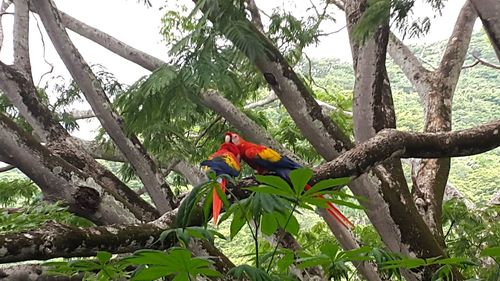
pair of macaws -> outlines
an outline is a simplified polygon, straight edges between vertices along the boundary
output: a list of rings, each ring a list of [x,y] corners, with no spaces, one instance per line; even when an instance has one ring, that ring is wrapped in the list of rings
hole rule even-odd
[[[235,177],[239,175],[240,169],[240,158],[244,160],[246,163],[260,174],[264,174],[272,172],[289,182],[289,173],[295,169],[301,168],[301,166],[289,158],[281,155],[271,148],[246,141],[237,134],[232,132],[227,132],[224,139],[225,141],[218,150],[208,157],[208,160],[203,161],[200,165],[209,167],[217,175],[226,174]],[[353,224],[331,203],[327,202],[328,206],[326,210],[332,217],[347,228],[352,228]],[[222,202],[218,195],[216,189],[213,192],[213,208],[212,208],[214,223],[217,224],[222,206]],[[226,189],[226,178],[219,178],[218,181],[221,189],[224,193]],[[305,187],[306,191],[312,187],[308,184]]]

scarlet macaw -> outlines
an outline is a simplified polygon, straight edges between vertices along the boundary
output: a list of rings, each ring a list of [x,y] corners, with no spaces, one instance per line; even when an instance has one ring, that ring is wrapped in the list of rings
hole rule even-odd
[[[269,172],[273,172],[277,175],[289,182],[289,173],[295,169],[301,168],[301,165],[289,158],[281,155],[276,151],[268,147],[246,141],[237,134],[232,132],[227,132],[225,135],[225,141],[234,144],[238,147],[241,159],[242,159],[250,166],[260,174],[264,174]],[[352,228],[354,225],[342,214],[340,210],[331,203],[327,202],[328,207],[326,209],[332,217],[347,228]],[[312,187],[308,184],[305,187],[306,191]]]
[[[208,159],[200,163],[201,166],[204,166],[213,171],[214,171],[217,176],[224,174],[226,174],[232,177],[238,177],[240,170],[240,155],[237,146],[229,142],[225,142],[220,146],[219,150],[218,150],[208,157]],[[213,189],[213,202],[212,209],[214,224],[217,225],[220,212],[222,208],[222,202],[217,193],[217,190]],[[217,179],[222,192],[225,192],[226,188],[226,178],[221,177]]]

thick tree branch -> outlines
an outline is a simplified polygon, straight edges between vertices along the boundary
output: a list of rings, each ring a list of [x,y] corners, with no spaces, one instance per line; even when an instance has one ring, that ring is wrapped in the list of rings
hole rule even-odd
[[[415,88],[420,97],[422,101],[426,100],[425,96],[426,96],[430,89],[429,83],[431,82],[431,72],[424,67],[422,65],[419,60],[407,46],[392,33],[391,33],[389,37],[388,52],[393,60],[401,69],[405,75]]]
[[[108,251],[114,253],[129,253],[143,248],[156,249],[166,249],[174,245],[175,240],[171,238],[158,243],[159,235],[166,229],[173,227],[177,209],[166,213],[156,220],[146,224],[131,224],[113,225],[82,228],[54,223],[48,223],[39,229],[21,233],[10,233],[0,234],[0,246],[4,249],[0,254],[0,263],[15,262],[29,260],[45,260],[58,257],[82,257],[95,256],[98,251]],[[205,241],[198,240],[190,244],[190,249],[196,254],[209,257],[215,262],[216,269],[222,273],[227,273],[234,265],[231,261],[212,245]],[[199,225],[201,221],[193,221],[193,223]]]
[[[0,155],[24,173],[40,187],[44,195],[44,199],[50,202],[62,201],[69,206],[69,210],[79,215],[87,218],[99,224],[111,223],[138,222],[135,216],[124,208],[122,203],[118,201],[112,196],[113,192],[106,187],[102,182],[94,180],[59,157],[54,155],[25,132],[19,129],[16,124],[4,115],[0,113]]]
[[[3,45],[4,34],[3,29],[2,18],[6,11],[9,7],[11,5],[11,1],[7,0],[2,0],[1,4],[0,5],[0,50],[2,49]]]
[[[500,62],[500,3],[495,0],[470,0],[480,18],[493,46],[497,56],[497,57]]]
[[[165,63],[162,60],[134,48],[107,34],[72,17],[61,11],[57,10],[60,16],[60,20],[65,27],[82,36],[97,43],[107,49],[118,55],[139,65],[151,71],[153,71]]]
[[[119,201],[133,213],[139,220],[152,220],[158,216],[158,211],[138,196],[131,190],[112,173],[94,160],[91,154],[92,150],[82,151],[82,145],[80,141],[70,136],[68,132],[56,121],[49,109],[38,100],[35,87],[32,82],[26,79],[24,75],[15,69],[0,62],[0,86],[4,93],[17,108],[23,116],[34,129],[38,136],[47,142],[47,146],[56,154],[75,167],[77,167],[96,180],[104,182],[106,186],[116,197],[115,199]]]
[[[103,90],[99,82],[70,39],[60,21],[60,18],[53,2],[36,0],[33,3],[58,53],[75,80],[76,80],[85,96],[102,125],[121,151],[129,161],[131,165],[143,183],[154,203],[160,212],[165,212],[172,209],[173,199],[173,192],[163,179],[161,173],[140,142],[134,135],[128,136],[125,133],[122,122],[119,117],[113,110],[110,102]]]
[[[66,276],[54,276],[47,272],[47,268],[42,266],[41,264],[17,264],[19,265],[7,266],[2,266],[0,269],[0,279],[4,280],[13,281],[81,281],[83,278],[83,274],[75,276],[70,277]]]
[[[261,18],[259,10],[254,0],[245,0],[245,1],[247,4],[247,8],[250,12],[252,19],[253,24],[262,32],[264,33],[264,29]]]
[[[27,0],[14,0],[15,9],[14,26],[13,34],[14,42],[14,64],[19,70],[23,72],[27,79],[32,80],[31,73],[31,68],[29,52],[29,9]]]
[[[500,120],[473,128],[459,131],[434,133],[418,133],[399,131],[392,129],[383,130],[374,137],[343,154],[334,160],[322,165],[315,170],[315,181],[331,178],[360,175],[377,164],[381,163],[385,160],[391,158],[430,158],[457,157],[473,155],[483,153],[500,146]]]
[[[471,1],[465,1],[465,2],[456,21],[454,29],[450,37],[439,67],[437,71],[438,77],[445,80],[448,87],[451,87],[451,92],[454,92],[468,48],[477,14],[472,6]]]

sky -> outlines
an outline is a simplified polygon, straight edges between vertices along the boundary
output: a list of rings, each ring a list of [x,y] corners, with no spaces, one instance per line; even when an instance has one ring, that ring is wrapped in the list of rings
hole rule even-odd
[[[76,18],[111,35],[132,46],[164,60],[168,60],[168,50],[160,35],[161,18],[166,10],[159,9],[167,3],[172,6],[175,1],[165,1],[151,0],[153,7],[149,8],[137,0],[65,0],[55,0],[56,5],[59,9]],[[119,81],[129,85],[150,72],[110,52],[98,45],[70,31],[70,36],[88,64],[101,64],[117,77]],[[33,16],[31,16],[30,25],[30,51],[34,80],[38,82],[42,74],[51,69],[45,60],[54,65],[54,69],[40,85],[44,85],[45,81],[56,75],[61,75],[68,78],[69,75],[51,44],[50,40],[43,30],[43,24],[39,22],[44,41],[45,49],[43,45],[39,30]],[[319,45],[308,47],[305,51],[310,57],[317,58],[325,57],[336,58],[347,62],[351,60],[351,56],[346,29],[344,15],[334,9],[336,13],[336,23],[323,26],[324,32],[329,32],[342,29],[340,32],[324,37]],[[448,38],[453,28],[455,20],[465,0],[451,0],[445,7],[442,16],[433,19],[431,29],[425,38],[405,40],[406,44],[423,43],[429,43]],[[284,7],[295,15],[300,17],[310,6],[310,1],[298,0],[294,1],[256,0],[257,5],[268,15],[272,13],[272,9],[279,6]],[[0,59],[6,63],[12,63],[12,15],[5,15],[1,18],[4,29],[4,40],[0,55]],[[83,130],[74,133],[78,138],[93,139],[93,131],[99,126],[96,120],[78,122]],[[422,0],[417,0],[415,15],[433,15],[431,9],[422,4]],[[79,105],[81,110],[89,107],[86,105]],[[476,24],[476,30],[481,27],[479,20]],[[8,11],[13,12],[12,6]],[[266,21],[264,14],[262,19]]]

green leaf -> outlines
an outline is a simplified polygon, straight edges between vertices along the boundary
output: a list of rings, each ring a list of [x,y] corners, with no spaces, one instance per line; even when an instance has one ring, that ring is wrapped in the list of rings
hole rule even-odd
[[[232,222],[231,220],[230,231],[230,236],[232,240],[246,223],[246,220],[242,212],[241,211],[237,213],[234,213],[233,218]]]
[[[174,273],[172,269],[162,266],[150,266],[139,271],[133,276],[131,280],[136,281],[143,281],[156,280],[162,277],[164,277],[170,275]]]
[[[294,195],[289,187],[288,190],[284,190],[280,189],[270,186],[259,186],[257,187],[252,187],[244,188],[251,191],[259,193],[264,193],[271,194],[279,196],[288,197],[294,197]]]
[[[112,255],[111,253],[104,251],[98,251],[96,255],[97,258],[102,265],[103,265],[109,261],[111,259]]]
[[[262,233],[266,235],[271,235],[277,230],[278,224],[277,220],[276,219],[276,215],[273,213],[264,213],[261,219],[261,225],[260,225]]]
[[[486,248],[481,251],[481,256],[499,257],[500,257],[500,246],[496,246],[494,247],[490,247]]]
[[[298,197],[304,190],[306,186],[312,177],[313,173],[311,169],[307,168],[301,168],[291,171],[289,177],[295,191],[295,195]]]
[[[308,195],[313,194],[317,192],[322,191],[326,189],[331,189],[332,187],[339,186],[347,185],[351,180],[351,178],[349,177],[343,177],[345,178],[341,178],[329,179],[323,180],[313,185],[305,194]]]
[[[272,175],[256,175],[256,180],[260,183],[277,188],[278,189],[284,191],[290,190],[290,187],[288,183],[280,177]]]
[[[189,225],[191,219],[191,215],[193,210],[201,198],[202,196],[206,195],[207,187],[211,186],[210,185],[210,181],[197,186],[193,188],[186,198],[184,199],[179,207],[178,212],[176,218],[176,226],[181,228]]]

